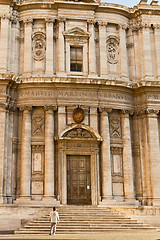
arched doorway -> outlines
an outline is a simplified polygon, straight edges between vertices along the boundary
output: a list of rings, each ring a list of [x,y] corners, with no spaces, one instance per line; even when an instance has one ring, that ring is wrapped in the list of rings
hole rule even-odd
[[[66,129],[55,139],[57,144],[56,145],[57,153],[58,157],[57,161],[58,181],[58,186],[57,190],[59,199],[62,204],[88,204],[97,205],[99,201],[100,196],[99,181],[99,145],[102,140],[99,134],[89,127],[81,124],[77,124]]]

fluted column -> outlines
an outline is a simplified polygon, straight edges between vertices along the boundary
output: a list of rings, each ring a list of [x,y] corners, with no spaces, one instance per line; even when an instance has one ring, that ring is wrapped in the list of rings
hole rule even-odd
[[[123,150],[123,169],[124,185],[125,201],[127,201],[133,203],[134,203],[134,192],[133,173],[133,163],[132,156],[131,139],[130,124],[129,113],[125,111],[123,111],[121,116],[122,122],[122,132]]]
[[[101,147],[101,160],[102,178],[102,201],[112,199],[112,187],[111,168],[111,162],[110,145],[110,141],[109,124],[108,113],[106,109],[103,109],[100,115],[100,128],[101,136],[103,140]]]
[[[127,26],[123,25],[119,27],[120,43],[120,77],[126,79],[128,79],[128,62],[127,49],[126,36],[126,32]]]
[[[64,76],[65,74],[65,59],[64,38],[63,34],[64,30],[65,19],[63,18],[59,18],[58,21],[58,46],[57,46],[58,48],[57,55],[58,53],[57,58],[57,75],[60,76]]]
[[[28,20],[24,21],[24,30],[25,28],[24,33],[24,74],[29,74],[29,76],[32,72],[32,19],[26,19]]]
[[[31,191],[31,112],[32,108],[29,106],[24,106],[26,107],[22,108],[23,114],[22,132],[22,136],[21,155],[21,182],[20,186],[21,198],[25,198],[30,199]]]
[[[54,116],[53,107],[51,106],[46,106],[45,109],[46,110],[45,113],[45,173],[44,190],[44,197],[54,197]]]
[[[159,111],[153,110],[149,110],[147,111],[148,129],[147,127],[148,133],[148,148],[147,146],[148,151],[150,167],[151,175],[151,182],[152,194],[151,198],[152,200],[152,204],[155,206],[160,206],[160,185],[159,187],[160,179],[160,173],[159,175],[160,169],[160,153],[159,134],[157,114],[159,113]]]
[[[96,74],[96,54],[95,39],[94,23],[91,19],[91,21],[88,21],[89,27],[90,36],[89,41],[89,76],[95,76]]]
[[[107,77],[108,73],[107,66],[107,57],[106,42],[106,26],[107,24],[102,22],[98,22],[99,26],[99,42],[100,58],[100,77]]]
[[[53,76],[53,54],[54,56],[53,47],[53,26],[54,20],[52,19],[46,19],[46,74],[49,75],[47,74],[51,75],[52,74]]]
[[[8,69],[8,65],[9,59],[8,60],[9,39],[10,23],[9,16],[5,16],[1,18],[1,36],[0,53],[1,53],[0,56],[0,72],[1,74],[6,73],[7,73]]]

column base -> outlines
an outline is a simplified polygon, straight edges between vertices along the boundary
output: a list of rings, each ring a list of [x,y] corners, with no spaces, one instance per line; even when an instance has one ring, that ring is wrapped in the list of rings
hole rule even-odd
[[[139,201],[135,199],[125,199],[125,204],[129,205],[140,206],[141,205]]]
[[[97,74],[93,72],[94,73],[89,73],[89,76],[87,76],[91,78],[94,77],[92,78],[97,77]]]
[[[57,77],[66,77],[68,75],[64,72],[57,72]]]
[[[158,199],[154,199],[150,202],[152,202],[152,206],[160,206],[160,198],[156,198]]]
[[[44,196],[42,200],[42,202],[48,204],[52,204],[53,206],[58,205],[60,205],[60,201],[59,201],[54,197],[56,196]]]
[[[16,202],[14,203],[21,204],[30,204],[31,202],[31,196],[21,196],[13,202]]]
[[[99,202],[99,205],[107,206],[108,205],[115,205],[116,204],[116,200],[115,200],[111,197],[103,197],[101,202]]]

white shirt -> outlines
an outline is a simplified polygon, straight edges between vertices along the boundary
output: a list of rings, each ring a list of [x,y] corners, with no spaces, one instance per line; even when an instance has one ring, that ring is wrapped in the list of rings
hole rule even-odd
[[[53,211],[53,209],[50,213],[51,221],[52,223],[56,223],[56,225],[58,220],[59,222],[59,215],[57,211]]]

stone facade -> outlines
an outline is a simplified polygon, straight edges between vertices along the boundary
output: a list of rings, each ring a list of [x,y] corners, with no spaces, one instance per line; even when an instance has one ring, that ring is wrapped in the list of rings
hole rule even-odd
[[[157,1],[153,0],[149,6],[144,0],[132,9],[119,5],[104,3],[94,0],[71,1],[49,0],[0,0],[0,123],[0,204],[23,204],[66,204],[71,203],[99,205],[123,204],[130,205],[160,206],[160,117],[159,113],[160,107],[160,7]]]

